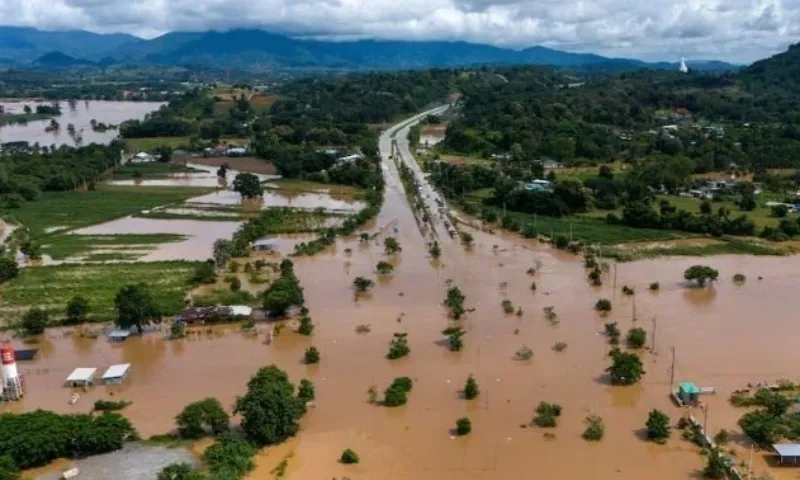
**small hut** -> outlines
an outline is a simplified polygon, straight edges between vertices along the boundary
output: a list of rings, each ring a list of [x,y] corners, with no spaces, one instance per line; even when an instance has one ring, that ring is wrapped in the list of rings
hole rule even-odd
[[[66,378],[66,384],[71,387],[87,387],[92,385],[94,376],[98,368],[77,368]]]
[[[103,383],[107,385],[118,385],[122,383],[127,375],[130,368],[130,363],[120,364],[113,365],[108,368],[104,374],[102,378]]]
[[[684,405],[691,405],[696,404],[699,400],[699,396],[701,392],[700,388],[692,382],[680,382],[678,394],[680,398]]]

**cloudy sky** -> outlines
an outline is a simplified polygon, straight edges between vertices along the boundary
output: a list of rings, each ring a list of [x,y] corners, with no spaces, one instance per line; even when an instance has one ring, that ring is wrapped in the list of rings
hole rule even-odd
[[[800,0],[408,0],[0,0],[0,24],[31,26],[47,29],[85,29],[100,32],[123,32],[149,38],[170,31],[256,27],[296,35],[342,39],[359,38],[462,40],[517,48],[540,45],[571,51],[592,52],[610,56],[641,58],[647,60],[675,60],[681,57],[748,62],[782,51],[790,44],[800,41]]]

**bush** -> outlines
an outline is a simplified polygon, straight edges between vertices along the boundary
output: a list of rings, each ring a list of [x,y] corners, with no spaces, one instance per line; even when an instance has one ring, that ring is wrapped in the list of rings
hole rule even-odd
[[[520,361],[525,361],[529,360],[533,357],[534,353],[532,349],[526,346],[523,346],[515,352],[514,359]]]
[[[186,332],[187,328],[185,323],[175,321],[170,327],[170,339],[178,339],[186,337]]]
[[[503,310],[505,314],[509,315],[514,313],[514,308],[513,304],[510,300],[506,299],[504,300],[503,300],[501,305]]]
[[[304,360],[306,364],[317,364],[320,360],[320,352],[316,347],[312,346],[307,348],[304,355]]]
[[[781,218],[785,217],[788,213],[788,207],[784,205],[780,204],[781,205],[776,205],[771,208],[771,213],[773,217],[777,218]]]
[[[622,293],[625,295],[631,296],[634,295],[635,292],[633,288],[626,285],[622,287]]]
[[[405,356],[410,353],[410,348],[408,345],[407,333],[395,333],[391,342],[389,351],[386,356],[386,358],[392,360],[400,358]]]
[[[357,454],[353,450],[348,448],[343,451],[340,458],[340,462],[344,464],[357,464],[360,460]]]
[[[566,236],[560,235],[559,235],[555,237],[554,242],[554,246],[558,249],[564,250],[565,249],[569,246],[569,240]]]
[[[630,385],[636,383],[645,373],[643,365],[640,358],[636,354],[625,352],[620,352],[616,348],[611,354],[613,362],[611,367],[607,369],[611,376],[612,383],[623,385]]]
[[[22,326],[26,333],[30,335],[38,335],[43,333],[49,322],[49,314],[45,311],[37,307],[29,309],[23,316],[22,321]]]
[[[646,423],[648,439],[652,440],[658,443],[665,443],[671,433],[669,424],[670,420],[668,416],[659,410],[654,409],[650,412]]]
[[[17,277],[19,273],[19,267],[16,261],[8,256],[4,255],[0,255],[0,283],[4,283]]]
[[[300,320],[300,324],[297,331],[299,334],[308,336],[311,335],[314,329],[314,326],[311,319],[308,315],[303,315]]]
[[[741,284],[745,282],[746,280],[746,276],[742,274],[738,273],[733,276],[733,281],[738,284]]]
[[[688,281],[693,281],[702,287],[708,282],[712,282],[717,280],[719,273],[718,271],[708,266],[700,265],[694,265],[686,270],[684,273],[684,278]]]
[[[411,390],[413,385],[412,380],[408,377],[397,377],[392,383],[384,392],[384,406],[393,407],[404,405],[407,401],[407,395]]]
[[[89,310],[89,304],[87,300],[80,296],[74,296],[67,305],[65,313],[66,315],[66,325],[75,325],[86,321]]]
[[[786,218],[780,220],[778,227],[786,236],[791,237],[797,235],[800,231],[800,225],[794,220]]]
[[[383,275],[391,274],[393,272],[394,268],[392,264],[388,262],[384,261],[381,261],[377,263],[376,268],[377,273]]]
[[[257,450],[251,443],[243,439],[230,434],[224,434],[212,445],[204,452],[202,457],[209,470],[212,474],[212,478],[225,478],[235,479],[242,478],[255,467],[253,457]]]
[[[227,431],[229,426],[229,416],[224,410],[219,400],[210,397],[199,401],[188,404],[175,418],[179,434],[182,438],[195,439],[200,438],[208,434],[219,435]]]
[[[353,284],[354,288],[357,293],[365,293],[374,286],[374,281],[360,276],[354,279]]]
[[[566,342],[558,342],[553,345],[552,349],[556,352],[560,352],[564,351],[567,347],[568,346]]]
[[[464,397],[469,400],[476,398],[480,392],[478,385],[476,381],[472,375],[469,375],[464,388]]]
[[[195,268],[192,279],[193,283],[204,284],[210,284],[215,283],[217,278],[215,262],[211,259],[201,263]]]
[[[298,398],[304,403],[315,400],[315,386],[310,380],[304,379],[299,383],[298,394]]]
[[[642,348],[646,343],[647,334],[645,330],[641,328],[636,327],[629,330],[626,339],[627,345],[631,348]]]
[[[118,411],[123,409],[132,404],[132,402],[123,400],[119,401],[114,401],[98,400],[94,402],[93,411],[105,412],[109,412]]]
[[[660,285],[659,282],[654,282],[649,285],[649,289],[652,291],[657,291],[660,289]]]
[[[606,313],[611,311],[612,307],[610,300],[606,299],[600,299],[596,302],[595,307],[594,307],[596,311]]]
[[[557,404],[552,404],[545,402],[540,402],[536,409],[536,415],[533,420],[534,425],[544,428],[552,428],[556,426],[558,418],[561,414],[562,410],[561,406]]]
[[[231,278],[229,283],[230,287],[230,291],[235,292],[237,292],[241,290],[241,286],[242,286],[241,280],[237,277],[235,277],[235,276]]]
[[[604,435],[604,424],[602,418],[596,415],[589,415],[585,420],[587,427],[581,436],[586,440],[591,441],[598,441],[602,439]]]
[[[456,434],[459,436],[468,435],[471,431],[471,421],[466,417],[461,417],[456,422]]]

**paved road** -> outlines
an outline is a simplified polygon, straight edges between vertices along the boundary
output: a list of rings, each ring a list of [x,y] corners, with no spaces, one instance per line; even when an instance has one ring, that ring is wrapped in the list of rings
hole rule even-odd
[[[383,167],[387,190],[391,194],[399,193],[405,195],[399,173],[394,163],[394,159],[389,158],[392,154],[392,141],[396,141],[397,149],[397,160],[401,161],[412,170],[420,187],[420,191],[428,209],[431,213],[431,222],[436,230],[440,242],[450,238],[442,218],[439,214],[440,208],[436,201],[437,197],[442,203],[444,212],[449,211],[445,200],[426,179],[424,173],[411,152],[408,137],[409,129],[429,115],[438,115],[447,110],[449,105],[428,110],[388,129],[380,136],[380,149],[383,161]],[[390,202],[388,195],[386,202]]]

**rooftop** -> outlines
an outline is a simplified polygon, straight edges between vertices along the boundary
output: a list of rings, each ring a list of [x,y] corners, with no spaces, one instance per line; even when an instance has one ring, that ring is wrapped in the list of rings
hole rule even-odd
[[[67,382],[83,382],[90,381],[94,376],[98,368],[76,368],[66,379]]]
[[[773,444],[772,446],[775,451],[782,457],[800,457],[800,444]]]
[[[118,364],[110,366],[103,375],[103,380],[118,378],[124,377],[127,373],[130,367],[129,363],[124,364]]]

